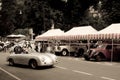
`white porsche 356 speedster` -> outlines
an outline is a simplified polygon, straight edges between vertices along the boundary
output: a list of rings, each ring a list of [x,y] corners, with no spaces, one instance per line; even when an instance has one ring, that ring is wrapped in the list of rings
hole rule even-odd
[[[10,54],[7,58],[7,62],[8,61],[10,66],[14,66],[12,65],[17,64],[27,65],[34,69],[38,68],[38,66],[54,66],[54,65],[57,61],[57,56],[55,54],[49,53],[39,53],[34,50],[32,50],[32,49],[28,51],[24,51],[20,46],[16,46],[14,49],[14,52]]]

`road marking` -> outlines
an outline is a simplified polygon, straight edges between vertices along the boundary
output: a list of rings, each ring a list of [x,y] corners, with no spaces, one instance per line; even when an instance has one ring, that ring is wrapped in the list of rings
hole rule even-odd
[[[110,66],[114,66],[115,64],[116,63],[106,62],[95,62],[89,61],[85,61],[84,58],[80,58],[68,57],[64,57],[64,59],[73,60],[77,61],[81,61],[81,60],[87,63],[97,64]]]
[[[110,80],[117,80],[115,79],[114,79],[106,77],[102,76],[104,77],[100,77],[103,79]]]
[[[96,63],[102,65],[106,65],[110,66],[114,65],[114,63],[108,62],[104,62],[100,63],[102,62],[98,62]]]
[[[92,75],[94,75],[86,72],[74,70],[71,70],[74,72],[83,74],[91,76]]]
[[[92,76],[93,74],[81,71],[75,70],[70,70],[76,73],[84,74],[85,75]],[[115,80],[117,79],[108,78],[110,77],[106,77],[102,76],[104,77],[99,77],[106,80]],[[67,68],[59,66],[55,66],[55,67],[66,70]],[[68,68],[68,70],[69,70],[69,69]]]
[[[0,71],[1,70],[11,76],[17,80],[21,80],[21,79],[14,75],[4,69],[0,67]]]
[[[74,72],[83,74],[91,76],[89,75],[94,75],[86,72],[75,70],[71,70]],[[61,69],[65,69],[64,70],[68,68],[58,66],[54,66]]]
[[[72,60],[79,61],[83,61],[87,63],[96,64],[108,66],[118,67],[120,67],[120,66],[116,66],[116,64],[118,63],[110,62],[97,62],[89,61],[85,61],[84,58],[80,58],[68,57],[64,57],[64,59]],[[62,57],[61,56],[61,58],[62,58]],[[114,66],[114,65],[115,65],[115,66]]]
[[[54,66],[61,69],[65,69],[64,70],[68,68],[58,66]]]

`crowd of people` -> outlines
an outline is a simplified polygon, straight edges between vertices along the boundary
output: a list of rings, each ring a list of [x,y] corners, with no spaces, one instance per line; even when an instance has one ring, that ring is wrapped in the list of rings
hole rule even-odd
[[[25,49],[30,49],[35,50],[35,51],[40,53],[43,52],[54,52],[51,50],[51,46],[47,44],[41,43],[43,42],[39,42],[31,41],[23,40],[18,42],[14,41],[3,41],[5,42],[1,41],[0,42],[0,52],[3,51],[4,52],[8,52],[6,51],[11,52],[13,52],[15,47],[16,46],[20,46]]]
[[[5,52],[9,50],[8,49],[12,47],[13,45],[14,47],[14,42],[6,41],[0,41],[0,52],[3,51]]]
[[[54,46],[53,48],[52,44],[41,42],[29,41],[23,40],[18,42],[14,41],[3,41],[5,42],[1,41],[0,42],[0,51],[4,51],[4,52],[8,51],[12,51],[15,46],[21,46],[23,48],[31,49],[35,50],[35,51],[40,53],[41,52],[49,52],[54,53]],[[90,47],[95,47],[100,43],[96,42],[98,43],[90,42]]]

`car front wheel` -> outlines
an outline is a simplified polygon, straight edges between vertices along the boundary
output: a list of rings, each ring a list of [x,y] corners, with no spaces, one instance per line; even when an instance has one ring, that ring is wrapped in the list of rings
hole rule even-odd
[[[68,51],[67,50],[63,50],[62,52],[62,56],[67,56],[68,55]]]
[[[102,59],[100,55],[97,55],[96,57],[96,61],[101,61]]]
[[[89,55],[85,54],[84,55],[84,59],[88,61],[90,60]]]
[[[37,62],[35,61],[37,60],[32,60],[32,62],[31,60],[29,64],[32,69],[36,69],[38,66]]]
[[[99,61],[106,60],[106,58],[103,53],[100,52],[95,54],[97,54],[95,57],[96,61]]]
[[[14,65],[14,63],[13,59],[9,59],[9,65],[12,66]]]

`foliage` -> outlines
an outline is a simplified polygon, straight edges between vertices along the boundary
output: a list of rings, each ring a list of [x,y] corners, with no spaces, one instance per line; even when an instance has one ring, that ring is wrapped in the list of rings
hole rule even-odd
[[[0,28],[0,35],[3,36],[8,34],[12,32],[13,32],[14,28],[15,28],[14,23],[16,23],[15,18],[16,14],[15,16],[16,8],[16,4],[15,0],[9,1],[11,0],[2,0],[2,8],[1,15]]]
[[[21,28],[33,28],[34,32],[36,35],[40,34],[44,31],[46,31],[51,28],[51,27],[54,22],[55,28],[59,28],[66,31],[70,29],[75,26],[90,25],[91,25],[98,30],[100,30],[104,28],[110,24],[120,22],[120,2],[119,0],[67,0],[67,2],[66,2],[63,0],[2,0],[2,7],[0,21],[0,35],[3,36],[4,36],[11,33],[15,30]],[[89,9],[91,6],[101,14],[101,17],[96,17],[90,16]],[[101,6],[98,5],[99,1],[103,2]]]
[[[29,29],[25,28],[26,29],[16,29],[14,32],[14,34],[20,34],[25,35],[29,35]]]
[[[103,18],[108,25],[114,23],[119,23],[120,21],[120,0],[101,0],[102,2],[102,6],[101,11],[102,9]]]

